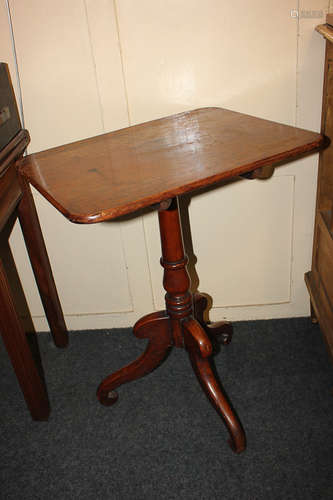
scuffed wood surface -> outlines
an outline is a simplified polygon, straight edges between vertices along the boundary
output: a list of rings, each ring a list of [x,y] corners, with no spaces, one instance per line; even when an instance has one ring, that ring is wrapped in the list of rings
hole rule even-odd
[[[92,223],[112,219],[162,201],[260,168],[279,164],[324,147],[328,143],[322,135],[312,132],[220,108],[202,108],[137,125],[28,156],[23,160],[20,171],[54,206],[73,222]]]

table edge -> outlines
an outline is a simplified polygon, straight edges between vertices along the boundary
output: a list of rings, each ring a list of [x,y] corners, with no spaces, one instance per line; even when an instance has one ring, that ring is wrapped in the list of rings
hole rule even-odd
[[[264,166],[275,166],[306,155],[315,153],[329,145],[329,139],[325,136],[318,134],[319,136],[317,140],[281,153],[230,170],[191,182],[183,186],[157,193],[111,209],[102,209],[97,212],[93,212],[86,214],[70,212],[53,198],[50,194],[39,185],[24,171],[24,167],[20,166],[19,170],[21,175],[28,180],[31,185],[71,222],[81,224],[91,224],[115,219],[122,216],[128,215],[142,209],[158,203],[164,200],[207,187],[224,180],[230,179]]]

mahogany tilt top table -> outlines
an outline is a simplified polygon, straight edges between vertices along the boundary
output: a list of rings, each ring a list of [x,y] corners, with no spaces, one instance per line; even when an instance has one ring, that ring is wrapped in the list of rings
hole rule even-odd
[[[152,121],[27,156],[21,163],[20,172],[25,182],[29,182],[73,223],[94,223],[109,220],[154,204],[158,205],[162,253],[161,263],[163,267],[166,309],[143,317],[133,326],[136,337],[150,339],[144,354],[132,363],[106,378],[100,385],[97,392],[100,402],[106,405],[113,405],[118,397],[115,389],[121,385],[151,372],[165,357],[171,346],[183,347],[187,350],[194,370],[203,389],[228,428],[233,450],[239,453],[245,449],[245,435],[241,425],[223,392],[212,370],[209,359],[212,353],[212,340],[219,339],[223,344],[231,340],[230,324],[222,322],[207,325],[202,315],[207,305],[205,296],[189,292],[190,281],[186,268],[187,258],[184,252],[177,196],[239,175],[262,177],[265,169],[323,148],[329,142],[323,135],[219,108],[203,108]]]

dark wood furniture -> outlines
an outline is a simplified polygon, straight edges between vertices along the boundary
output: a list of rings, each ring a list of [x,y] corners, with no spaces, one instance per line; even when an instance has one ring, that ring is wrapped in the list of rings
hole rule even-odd
[[[311,271],[305,274],[305,280],[311,297],[311,315],[314,322],[318,321],[331,356],[333,357],[333,146],[331,145],[320,154],[317,190],[317,198],[312,265]],[[316,30],[326,38],[326,50],[321,129],[322,133],[329,137],[333,137],[333,108],[332,104],[333,94],[333,28],[327,25],[319,25]]]
[[[50,409],[45,383],[37,362],[31,350],[22,321],[18,313],[9,277],[8,261],[14,266],[14,262],[8,242],[8,238],[18,216],[27,249],[45,311],[55,343],[59,348],[67,345],[68,338],[62,311],[55,286],[33,199],[29,188],[22,178],[18,177],[16,165],[22,156],[29,142],[29,135],[27,131],[22,129],[7,65],[0,62],[0,220],[1,242],[0,269],[0,331],[30,412],[33,419],[44,420],[48,418]]]
[[[113,405],[118,397],[115,389],[121,385],[149,373],[163,360],[172,346],[186,349],[200,384],[229,430],[232,448],[238,453],[245,449],[245,434],[237,417],[224,394],[211,368],[212,341],[229,342],[231,337],[230,325],[225,323],[207,324],[202,316],[207,304],[203,296],[189,292],[190,283],[186,268],[187,258],[184,252],[177,196],[241,175],[259,177],[265,176],[265,169],[324,147],[326,142],[322,135],[218,108],[205,108],[179,114],[70,144],[28,156],[21,161],[20,171],[24,179],[29,182],[71,221],[79,223],[94,223],[113,219],[157,203],[162,251],[161,264],[164,268],[165,310],[148,314],[134,325],[134,335],[149,340],[145,353],[132,363],[106,378],[100,385],[97,392],[100,402],[106,405]]]

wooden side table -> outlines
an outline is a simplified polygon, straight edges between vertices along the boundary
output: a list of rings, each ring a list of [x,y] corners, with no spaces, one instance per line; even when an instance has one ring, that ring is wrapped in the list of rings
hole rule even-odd
[[[224,344],[230,340],[230,327],[226,323],[206,324],[202,316],[206,305],[205,298],[198,294],[192,295],[189,290],[190,283],[186,268],[187,259],[184,252],[177,196],[241,175],[256,177],[265,176],[265,169],[324,147],[327,141],[322,135],[218,108],[204,108],[171,116],[28,156],[21,162],[20,171],[25,182],[29,182],[71,221],[78,223],[98,223],[134,212],[141,208],[156,204],[158,208],[162,253],[161,264],[164,268],[165,310],[148,314],[134,325],[134,334],[140,338],[147,338],[149,342],[144,354],[132,363],[106,378],[99,386],[97,394],[101,404],[113,405],[118,397],[115,389],[121,385],[149,373],[162,361],[172,346],[186,349],[195,372],[202,388],[228,428],[232,449],[239,453],[245,449],[245,433],[214,375],[210,363],[213,339],[220,339]]]
[[[30,348],[22,322],[17,311],[16,303],[7,274],[6,266],[3,255],[9,256],[8,261],[14,264],[8,241],[11,231],[17,218],[19,219],[25,242],[41,298],[55,344],[59,347],[65,347],[68,341],[68,337],[63,315],[53,277],[31,192],[17,175],[16,165],[23,154],[30,140],[28,132],[22,129],[7,65],[0,62],[0,224],[1,240],[0,271],[0,331],[32,418],[38,420],[46,420],[50,412],[48,396],[44,380]]]

